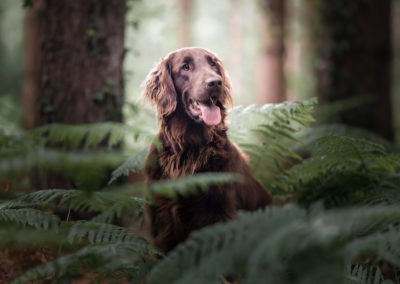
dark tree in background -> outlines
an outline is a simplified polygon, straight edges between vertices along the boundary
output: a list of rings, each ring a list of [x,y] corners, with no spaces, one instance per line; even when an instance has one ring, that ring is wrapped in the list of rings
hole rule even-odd
[[[228,12],[229,39],[228,43],[230,48],[229,49],[229,58],[227,62],[229,67],[229,73],[231,77],[232,91],[233,96],[239,96],[243,94],[243,80],[242,76],[243,68],[243,45],[242,43],[244,38],[243,31],[243,20],[241,14],[244,8],[243,1],[239,0],[230,1],[231,6]]]
[[[122,121],[123,79],[124,35],[126,4],[126,0],[104,1],[36,0],[28,11],[26,29],[25,74],[23,103],[24,109],[24,120],[26,128],[52,123],[78,124],[108,121]],[[32,185],[36,188],[71,187],[71,180],[61,174],[50,172],[41,172],[32,178]]]
[[[358,0],[354,1],[342,0],[329,1],[315,0],[314,2],[317,7],[319,19],[314,26],[317,60],[315,66],[315,70],[317,81],[317,93],[322,103],[353,98],[361,98],[360,106],[345,111],[341,114],[339,119],[342,123],[367,129],[379,134],[391,140],[393,136],[391,100],[391,0]]]
[[[191,7],[192,5],[191,0],[179,0],[179,4],[180,10],[181,15],[179,25],[179,43],[180,47],[185,47],[190,46],[191,38],[190,40],[190,35],[191,13]]]
[[[28,13],[27,23],[26,77],[24,82],[25,122],[27,127],[56,122],[74,124],[107,121],[121,121],[122,117],[121,111],[123,90],[123,81],[122,66],[124,54],[124,33],[126,0],[101,1],[39,0],[33,1],[33,6]]]
[[[285,80],[285,73],[284,69],[285,61],[285,33],[286,29],[285,25],[286,13],[286,0],[260,0],[260,6],[266,22],[262,24],[261,30],[262,46],[262,56],[259,61],[258,74],[258,80],[257,101],[260,103],[277,103],[285,100],[286,87]]]

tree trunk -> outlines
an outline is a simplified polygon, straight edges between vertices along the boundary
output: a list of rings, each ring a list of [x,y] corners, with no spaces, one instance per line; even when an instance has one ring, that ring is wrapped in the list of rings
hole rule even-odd
[[[93,123],[105,121],[122,121],[123,77],[124,37],[126,0],[105,1],[37,0],[34,4],[34,8],[27,15],[26,69],[24,88],[24,109],[27,113],[25,120],[25,126],[38,126],[50,123],[63,123],[72,124]],[[35,188],[65,188],[71,186],[71,181],[61,174],[45,172],[39,174],[31,180]]]
[[[181,13],[179,27],[179,41],[180,47],[185,47],[189,46],[191,41],[190,36],[191,11],[191,0],[179,0],[180,11]]]
[[[315,17],[315,7],[312,1],[308,0],[303,0],[299,1],[288,1],[286,9],[287,16],[286,19],[286,40],[285,44],[286,53],[285,72],[287,80],[286,87],[286,100],[302,100],[308,98],[315,93],[315,88],[313,72],[314,68],[312,64],[313,46],[310,27],[312,22]]]
[[[261,6],[263,13],[263,18],[260,31],[262,42],[262,52],[261,57],[258,62],[257,95],[257,101],[260,103],[271,103],[280,102],[285,100],[285,76],[284,72],[285,56],[285,0],[261,0]]]
[[[317,90],[321,102],[330,102],[343,99],[356,98],[362,99],[365,103],[354,109],[344,111],[340,117],[342,123],[367,129],[375,132],[389,139],[393,139],[392,115],[391,104],[391,0],[350,1],[346,0],[328,1],[318,0],[320,19],[320,24],[316,26],[317,58],[316,64]]]
[[[40,30],[40,20],[39,16],[43,8],[44,1],[38,0],[33,7],[27,9],[25,20],[25,38],[24,61],[24,73],[22,97],[22,107],[23,113],[22,124],[24,128],[28,129],[33,127],[35,123],[35,117],[37,117],[35,107],[39,92],[39,79],[40,57],[40,42],[39,38],[41,33]]]
[[[233,98],[241,98],[239,97],[245,93],[243,93],[242,80],[243,76],[242,75],[243,67],[242,69],[243,62],[242,53],[243,55],[242,44],[243,37],[242,33],[243,25],[242,21],[241,12],[243,9],[243,2],[239,0],[232,0],[229,12],[229,44],[230,48],[228,65],[230,68],[230,72],[232,88],[232,94]]]
[[[393,78],[399,78],[400,78],[400,1],[395,1],[392,3],[393,7],[392,19],[393,35],[393,46],[394,50],[393,69]],[[393,86],[394,90],[392,93],[393,101],[393,105],[392,110],[400,109],[400,80],[394,79]],[[394,111],[393,115],[393,119],[395,123],[394,131],[396,135],[396,139],[397,144],[400,144],[400,115],[399,111]]]
[[[36,111],[34,121],[35,126],[55,122],[75,124],[108,121],[121,121],[122,117],[121,111],[123,87],[122,65],[124,54],[124,32],[126,4],[124,0],[106,1],[45,0],[43,8],[39,16],[39,40],[40,44],[39,59],[37,89],[32,92],[36,95]]]

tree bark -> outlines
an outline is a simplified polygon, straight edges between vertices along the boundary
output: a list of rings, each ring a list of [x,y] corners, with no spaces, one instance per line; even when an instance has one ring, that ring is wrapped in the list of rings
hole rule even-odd
[[[393,78],[400,78],[400,1],[392,1],[393,8],[392,17],[393,37],[393,55],[394,57],[392,62],[393,66]],[[392,110],[394,110],[393,114],[393,119],[395,123],[394,130],[396,137],[395,141],[400,145],[400,115],[399,111],[394,111],[400,108],[400,80],[394,80],[393,85],[394,91],[392,92],[393,104]]]
[[[35,123],[36,111],[35,107],[39,92],[39,79],[40,57],[40,42],[39,38],[41,33],[40,28],[40,19],[39,17],[40,13],[43,9],[44,2],[41,0],[37,0],[32,8],[27,8],[27,12],[25,18],[25,31],[24,68],[24,73],[22,95],[22,109],[23,111],[22,124],[24,128],[28,129],[33,127]]]
[[[121,107],[122,105],[123,85],[122,65],[124,54],[124,32],[126,4],[124,0],[106,1],[102,0],[94,1],[46,0],[39,15],[39,35],[40,49],[37,55],[40,60],[38,62],[37,89],[32,91],[36,96],[34,126],[56,122],[73,124],[106,121],[120,121],[122,117]]]
[[[317,58],[316,64],[317,92],[321,102],[331,102],[337,100],[353,98],[360,98],[366,102],[355,109],[344,111],[340,117],[342,123],[367,129],[375,132],[391,140],[393,136],[391,100],[391,0],[349,1],[345,0],[329,1],[318,0],[320,19],[319,26],[316,26]]]
[[[260,4],[263,12],[263,18],[260,31],[262,42],[262,52],[261,57],[258,62],[257,83],[257,87],[256,91],[257,95],[257,101],[260,103],[273,103],[280,102],[285,100],[285,76],[284,72],[285,58],[285,0],[262,0]]]
[[[241,12],[243,9],[243,2],[239,0],[232,0],[229,12],[229,44],[230,48],[228,65],[230,68],[230,72],[232,88],[232,94],[233,98],[238,98],[245,93],[243,93],[242,75],[243,67],[242,69],[243,60],[242,56],[243,52],[242,47],[243,36],[242,33],[243,25],[242,21]]]
[[[181,14],[179,26],[179,42],[181,47],[185,47],[189,46],[191,41],[190,36],[191,11],[191,0],[179,0],[179,5]]]
[[[68,0],[35,0],[33,10],[28,11],[27,20],[26,65],[25,70],[24,95],[25,127],[32,127],[52,123],[80,124],[122,120],[124,36],[126,0],[115,0],[111,1],[101,0],[74,1]],[[64,188],[73,187],[72,181],[61,173],[39,172],[32,179],[32,185],[36,188]]]

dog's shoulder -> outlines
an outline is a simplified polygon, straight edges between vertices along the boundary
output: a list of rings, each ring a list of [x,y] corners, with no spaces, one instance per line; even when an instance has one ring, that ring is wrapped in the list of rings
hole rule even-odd
[[[147,183],[148,182],[152,180],[158,180],[160,179],[162,175],[162,171],[159,160],[159,147],[154,144],[151,144],[150,148],[145,160],[144,168],[144,172],[146,179]]]

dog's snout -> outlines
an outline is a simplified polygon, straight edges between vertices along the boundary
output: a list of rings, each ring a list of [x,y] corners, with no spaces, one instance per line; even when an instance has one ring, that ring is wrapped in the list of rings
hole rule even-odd
[[[215,77],[210,77],[212,78],[208,78],[206,81],[207,88],[212,89],[216,89],[221,87],[222,86],[222,82],[221,78]]]

